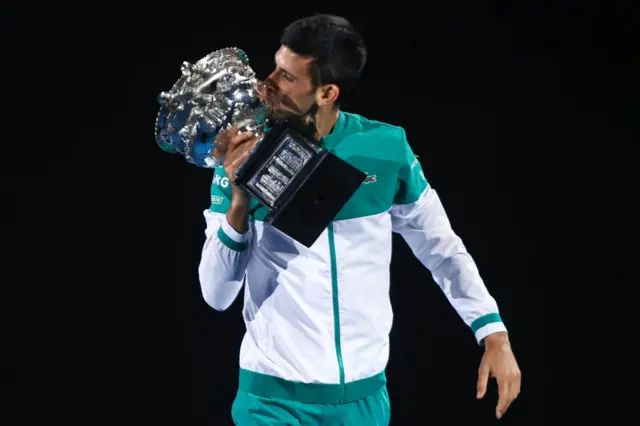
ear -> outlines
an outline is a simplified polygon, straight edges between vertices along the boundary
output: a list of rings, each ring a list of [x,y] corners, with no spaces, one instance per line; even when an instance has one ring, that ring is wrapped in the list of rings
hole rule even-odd
[[[317,97],[317,102],[319,106],[330,104],[336,102],[339,96],[340,91],[338,86],[334,84],[327,84],[329,85],[324,85],[318,88]]]

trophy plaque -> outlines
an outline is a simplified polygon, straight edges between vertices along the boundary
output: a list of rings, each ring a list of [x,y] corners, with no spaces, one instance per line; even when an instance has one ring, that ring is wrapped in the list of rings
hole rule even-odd
[[[366,178],[366,174],[328,151],[321,148],[317,141],[302,127],[291,121],[279,121],[268,131],[252,153],[236,172],[235,184],[243,188],[270,210],[266,220],[270,224],[307,247],[311,246],[334,218]]]

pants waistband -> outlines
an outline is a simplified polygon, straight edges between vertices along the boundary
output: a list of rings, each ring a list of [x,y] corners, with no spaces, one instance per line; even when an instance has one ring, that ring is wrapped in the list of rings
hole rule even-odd
[[[246,392],[259,396],[301,402],[327,404],[339,404],[351,402],[373,395],[381,388],[386,385],[386,376],[384,371],[367,378],[343,384],[304,383],[291,381],[276,377],[243,369],[240,369],[239,380],[239,389]]]

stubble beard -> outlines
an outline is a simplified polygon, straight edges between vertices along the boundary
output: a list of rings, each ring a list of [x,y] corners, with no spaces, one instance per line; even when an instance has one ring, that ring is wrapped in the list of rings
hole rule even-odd
[[[305,131],[308,135],[318,139],[318,134],[316,126],[316,114],[319,106],[315,104],[303,114],[297,114],[291,110],[274,109],[271,111],[270,118],[275,121],[281,121],[286,120],[295,124],[300,129]]]

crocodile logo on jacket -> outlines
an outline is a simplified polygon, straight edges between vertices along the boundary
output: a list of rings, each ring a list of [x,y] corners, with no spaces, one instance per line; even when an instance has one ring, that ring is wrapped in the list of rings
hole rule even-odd
[[[376,175],[370,175],[368,173],[363,183],[364,184],[375,182],[377,181]]]

